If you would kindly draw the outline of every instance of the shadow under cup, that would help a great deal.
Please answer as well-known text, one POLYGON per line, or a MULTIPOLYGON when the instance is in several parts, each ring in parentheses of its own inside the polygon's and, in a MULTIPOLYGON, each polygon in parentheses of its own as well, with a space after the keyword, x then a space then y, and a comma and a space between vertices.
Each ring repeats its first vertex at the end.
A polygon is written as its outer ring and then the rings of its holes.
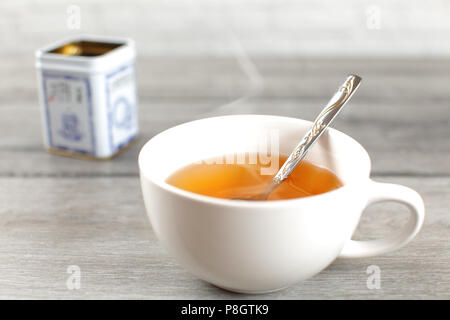
MULTIPOLYGON (((370 159, 363 147, 353 139, 335 129, 327 129, 304 159, 334 172, 343 183, 342 187, 326 193, 298 199, 271 201, 237 201, 208 197, 181 190, 166 183, 166 178, 178 169, 198 161, 228 154, 237 154, 258 150, 265 144, 273 152, 279 150, 280 155, 288 155, 311 126, 311 121, 275 116, 239 115, 204 119, 183 124, 160 133, 145 144, 140 153, 139 160, 142 190, 147 213, 156 236, 171 255, 190 272, 202 279, 227 290, 248 293, 259 293, 275 291, 312 276, 330 264, 341 252, 350 239, 368 202, 373 182, 369 179, 370 171, 370 159)), ((416 234, 422 221, 411 221, 416 234)), ((410 229, 407 241, 402 238, 402 245, 415 236, 410 229)))

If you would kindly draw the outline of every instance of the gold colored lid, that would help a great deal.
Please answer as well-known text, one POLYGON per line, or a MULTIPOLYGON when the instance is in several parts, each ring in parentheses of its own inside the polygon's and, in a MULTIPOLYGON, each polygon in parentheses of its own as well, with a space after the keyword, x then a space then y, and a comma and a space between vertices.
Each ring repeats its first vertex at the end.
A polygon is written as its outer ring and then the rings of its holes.
POLYGON ((109 43, 105 42, 83 41, 74 42, 68 43, 49 51, 49 53, 53 53, 65 55, 80 56, 90 57, 103 55, 123 45, 122 43, 109 43))

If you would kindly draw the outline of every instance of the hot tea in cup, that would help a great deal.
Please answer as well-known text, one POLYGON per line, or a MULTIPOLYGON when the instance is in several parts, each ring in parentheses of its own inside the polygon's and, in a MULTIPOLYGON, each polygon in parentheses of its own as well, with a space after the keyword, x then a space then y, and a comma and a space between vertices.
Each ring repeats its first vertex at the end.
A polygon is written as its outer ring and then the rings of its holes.
MULTIPOLYGON (((215 161, 215 159, 208 159, 197 163, 191 164, 178 170, 169 177, 166 182, 181 189, 203 195, 220 198, 231 199, 251 196, 263 192, 272 179, 271 175, 262 174, 262 168, 267 167, 259 160, 266 157, 257 154, 244 155, 242 163, 220 161, 215 161)), ((298 198, 324 193, 338 188, 343 185, 336 176, 330 171, 313 164, 307 161, 303 161, 292 173, 289 177, 274 190, 269 196, 267 200, 278 200, 298 198)), ((286 160, 288 156, 279 156, 276 162, 281 166, 286 160)), ((231 155, 226 155, 218 159, 233 159, 238 158, 231 155)))
MULTIPOLYGON (((275 291, 312 276, 324 269, 338 257, 351 258, 374 256, 396 250, 412 240, 421 228, 424 217, 424 204, 419 194, 404 186, 376 182, 370 179, 371 161, 364 148, 352 138, 336 130, 329 128, 311 149, 298 168, 298 178, 311 176, 311 182, 300 181, 293 186, 303 188, 318 187, 317 192, 304 197, 284 195, 283 199, 274 201, 237 201, 228 199, 232 194, 218 194, 228 187, 234 188, 242 186, 243 181, 233 180, 233 175, 243 168, 231 167, 201 167, 202 161, 226 155, 253 154, 262 140, 271 146, 269 154, 288 155, 311 126, 311 122, 287 117, 248 115, 238 115, 204 119, 183 124, 167 130, 155 136, 144 145, 139 156, 139 164, 142 190, 147 213, 156 236, 171 255, 189 271, 205 281, 228 290, 247 293, 259 293, 275 291), (365 208, 373 202, 394 201, 406 205, 410 213, 408 223, 395 234, 380 240, 358 241, 351 239, 365 208), (325 183, 320 182, 319 174, 327 176, 325 183), (194 182, 194 176, 205 178, 194 182), (200 175, 194 174, 198 168, 200 175), (225 183, 216 186, 212 183, 225 183)), ((272 170, 265 179, 270 179, 277 170, 278 166, 272 170)), ((252 180, 248 177, 254 168, 244 174, 246 181, 252 180)), ((271 157, 274 162, 283 160, 278 157, 271 157)))

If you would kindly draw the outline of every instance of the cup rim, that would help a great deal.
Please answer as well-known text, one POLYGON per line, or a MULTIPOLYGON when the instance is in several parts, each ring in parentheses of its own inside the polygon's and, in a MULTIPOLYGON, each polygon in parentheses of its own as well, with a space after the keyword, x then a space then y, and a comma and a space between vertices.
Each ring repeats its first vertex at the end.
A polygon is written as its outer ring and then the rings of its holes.
MULTIPOLYGON (((189 199, 189 200, 206 204, 230 207, 264 208, 275 207, 298 206, 299 204, 318 200, 340 194, 350 188, 355 182, 347 183, 336 189, 322 193, 305 197, 268 201, 264 200, 258 201, 235 200, 219 198, 203 195, 184 190, 169 184, 165 181, 156 181, 146 174, 144 159, 146 146, 154 139, 170 130, 194 124, 198 122, 217 120, 222 118, 245 117, 271 118, 286 121, 298 120, 312 124, 312 122, 308 120, 298 118, 272 115, 243 114, 241 115, 230 115, 210 117, 189 121, 169 128, 157 134, 148 140, 142 147, 138 156, 138 163, 140 174, 140 179, 146 179, 151 183, 167 192, 174 194, 180 197, 189 199)), ((326 129, 334 135, 342 136, 351 141, 361 150, 367 159, 368 163, 368 175, 360 178, 357 182, 365 181, 370 179, 371 165, 371 160, 369 155, 365 148, 357 141, 348 135, 336 129, 330 127, 326 129)))

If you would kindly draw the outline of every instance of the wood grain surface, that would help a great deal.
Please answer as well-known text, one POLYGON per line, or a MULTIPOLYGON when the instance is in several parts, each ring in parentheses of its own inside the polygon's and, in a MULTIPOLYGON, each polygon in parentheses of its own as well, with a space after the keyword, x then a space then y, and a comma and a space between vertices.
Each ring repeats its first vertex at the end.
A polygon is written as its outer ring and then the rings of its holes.
MULTIPOLYGON (((87 161, 51 155, 43 151, 39 110, 36 93, 35 72, 32 62, 18 59, 0 63, 0 72, 12 76, 0 86, 0 298, 97 298, 178 299, 182 298, 229 299, 265 298, 302 299, 403 299, 450 299, 450 90, 450 60, 354 60, 257 58, 255 62, 261 87, 256 85, 232 58, 142 58, 138 60, 138 80, 140 123, 141 129, 140 140, 131 148, 112 161, 87 161), (425 226, 415 240, 398 251, 372 258, 344 260, 339 259, 315 277, 273 294, 254 296, 233 294, 204 283, 188 273, 162 250, 146 217, 138 180, 137 155, 141 146, 156 133, 182 122, 214 115, 249 113, 284 115, 312 120, 348 72, 363 76, 363 84, 349 105, 336 121, 334 127, 352 136, 366 147, 373 161, 373 179, 403 184, 413 188, 423 196, 426 206, 425 226), (72 264, 81 268, 81 290, 67 290, 67 268, 72 264), (368 290, 366 269, 371 265, 378 265, 381 271, 381 290, 368 290)), ((395 204, 379 204, 366 210, 354 238, 360 239, 382 237, 396 230, 406 221, 406 208, 395 204)))

